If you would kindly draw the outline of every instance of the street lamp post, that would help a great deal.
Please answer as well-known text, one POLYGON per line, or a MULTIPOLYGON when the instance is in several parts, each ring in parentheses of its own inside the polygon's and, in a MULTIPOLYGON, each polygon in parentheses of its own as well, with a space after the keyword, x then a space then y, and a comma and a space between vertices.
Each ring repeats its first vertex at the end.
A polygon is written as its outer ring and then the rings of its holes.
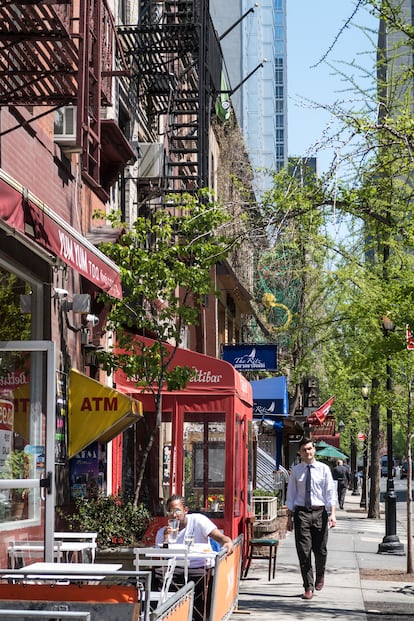
MULTIPOLYGON (((378 554, 385 554, 404 555, 404 546, 400 541, 396 532, 396 496, 394 488, 393 467, 393 431, 392 410, 389 404, 386 411, 387 449, 387 485, 385 499, 385 535, 378 548, 378 554)), ((386 367, 386 388, 389 399, 391 398, 392 390, 392 371, 390 361, 390 356, 388 356, 386 367)), ((387 337, 389 332, 394 330, 394 326, 388 318, 383 317, 383 328, 387 337)))
POLYGON ((357 447, 354 429, 351 429, 351 465, 352 487, 352 496, 359 496, 358 485, 357 462, 357 447))
MULTIPOLYGON (((363 445, 363 467, 362 486, 362 490, 360 503, 360 507, 365 509, 367 508, 368 490, 368 444, 366 434, 364 434, 363 445)), ((363 386, 361 389, 361 393, 364 400, 366 403, 369 395, 369 390, 368 386, 363 386)))
POLYGON ((362 484, 362 490, 360 503, 360 507, 366 509, 367 507, 367 495, 368 497, 367 490, 368 481, 367 470, 368 466, 367 453, 368 446, 366 436, 363 441, 363 461, 362 484))

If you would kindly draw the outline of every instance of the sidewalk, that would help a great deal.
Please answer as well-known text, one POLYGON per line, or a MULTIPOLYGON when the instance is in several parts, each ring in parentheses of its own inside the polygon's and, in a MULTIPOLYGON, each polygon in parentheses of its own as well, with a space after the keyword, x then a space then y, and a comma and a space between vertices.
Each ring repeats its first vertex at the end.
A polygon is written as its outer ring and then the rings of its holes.
MULTIPOLYGON (((278 550, 276 578, 269 583, 267 579, 267 560, 253 560, 247 579, 241 581, 238 607, 231 617, 232 621, 239 621, 243 618, 253 621, 284 621, 288 620, 313 621, 334 620, 341 621, 389 621, 396 619, 406 621, 414 619, 414 582, 409 580, 401 582, 386 580, 361 580, 360 569, 385 569, 406 572, 407 556, 385 555, 376 553, 385 533, 385 521, 383 515, 380 520, 369 520, 359 506, 360 496, 352 496, 348 491, 344 510, 337 511, 337 526, 329 531, 328 558, 324 588, 309 601, 302 600, 303 587, 295 547, 294 536, 291 532, 280 542, 278 550)), ((397 533, 406 553, 406 533, 398 522, 397 533)))

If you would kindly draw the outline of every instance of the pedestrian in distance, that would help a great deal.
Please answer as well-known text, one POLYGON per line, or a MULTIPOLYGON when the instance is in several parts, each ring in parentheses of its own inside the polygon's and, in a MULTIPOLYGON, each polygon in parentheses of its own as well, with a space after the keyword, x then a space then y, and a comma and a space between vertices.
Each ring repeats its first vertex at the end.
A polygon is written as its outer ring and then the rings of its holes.
POLYGON ((347 460, 346 459, 343 464, 347 471, 348 475, 348 483, 349 481, 348 488, 350 490, 352 490, 352 473, 351 468, 347 460))
POLYGON ((294 530, 296 547, 304 588, 303 599, 312 600, 315 588, 318 592, 323 588, 327 555, 328 529, 336 526, 336 491, 331 471, 328 465, 315 459, 316 450, 312 439, 304 436, 299 443, 299 454, 302 461, 291 469, 287 491, 286 502, 288 513, 287 527, 288 531, 294 530), (315 582, 312 562, 312 552, 315 560, 316 581, 315 582))
POLYGON ((338 482, 337 483, 337 492, 338 502, 340 509, 344 509, 344 503, 347 489, 350 483, 350 475, 349 471, 341 459, 337 459, 337 464, 334 468, 332 473, 334 481, 338 482))

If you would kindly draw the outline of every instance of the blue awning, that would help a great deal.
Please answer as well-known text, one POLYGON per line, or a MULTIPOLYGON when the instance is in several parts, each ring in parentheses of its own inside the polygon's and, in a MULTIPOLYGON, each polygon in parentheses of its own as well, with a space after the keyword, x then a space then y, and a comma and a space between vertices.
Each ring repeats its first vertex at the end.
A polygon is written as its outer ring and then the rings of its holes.
POLYGON ((287 417, 289 412, 287 384, 287 380, 286 376, 279 376, 250 382, 252 387, 253 397, 253 416, 256 418, 263 418, 272 419, 275 417, 287 417))

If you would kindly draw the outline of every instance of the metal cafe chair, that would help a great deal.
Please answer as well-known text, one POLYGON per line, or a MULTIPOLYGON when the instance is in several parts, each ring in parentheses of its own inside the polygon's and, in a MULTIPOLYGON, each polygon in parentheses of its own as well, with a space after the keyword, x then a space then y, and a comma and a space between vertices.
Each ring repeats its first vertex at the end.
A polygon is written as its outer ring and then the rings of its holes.
POLYGON ((249 517, 246 521, 246 538, 247 552, 243 566, 243 578, 247 577, 251 562, 252 559, 268 559, 268 580, 275 579, 277 549, 279 544, 279 540, 275 538, 260 538, 254 537, 254 525, 256 521, 254 517, 249 517), (267 549, 267 554, 260 554, 260 549, 267 549), (259 547, 259 552, 255 552, 259 547))

